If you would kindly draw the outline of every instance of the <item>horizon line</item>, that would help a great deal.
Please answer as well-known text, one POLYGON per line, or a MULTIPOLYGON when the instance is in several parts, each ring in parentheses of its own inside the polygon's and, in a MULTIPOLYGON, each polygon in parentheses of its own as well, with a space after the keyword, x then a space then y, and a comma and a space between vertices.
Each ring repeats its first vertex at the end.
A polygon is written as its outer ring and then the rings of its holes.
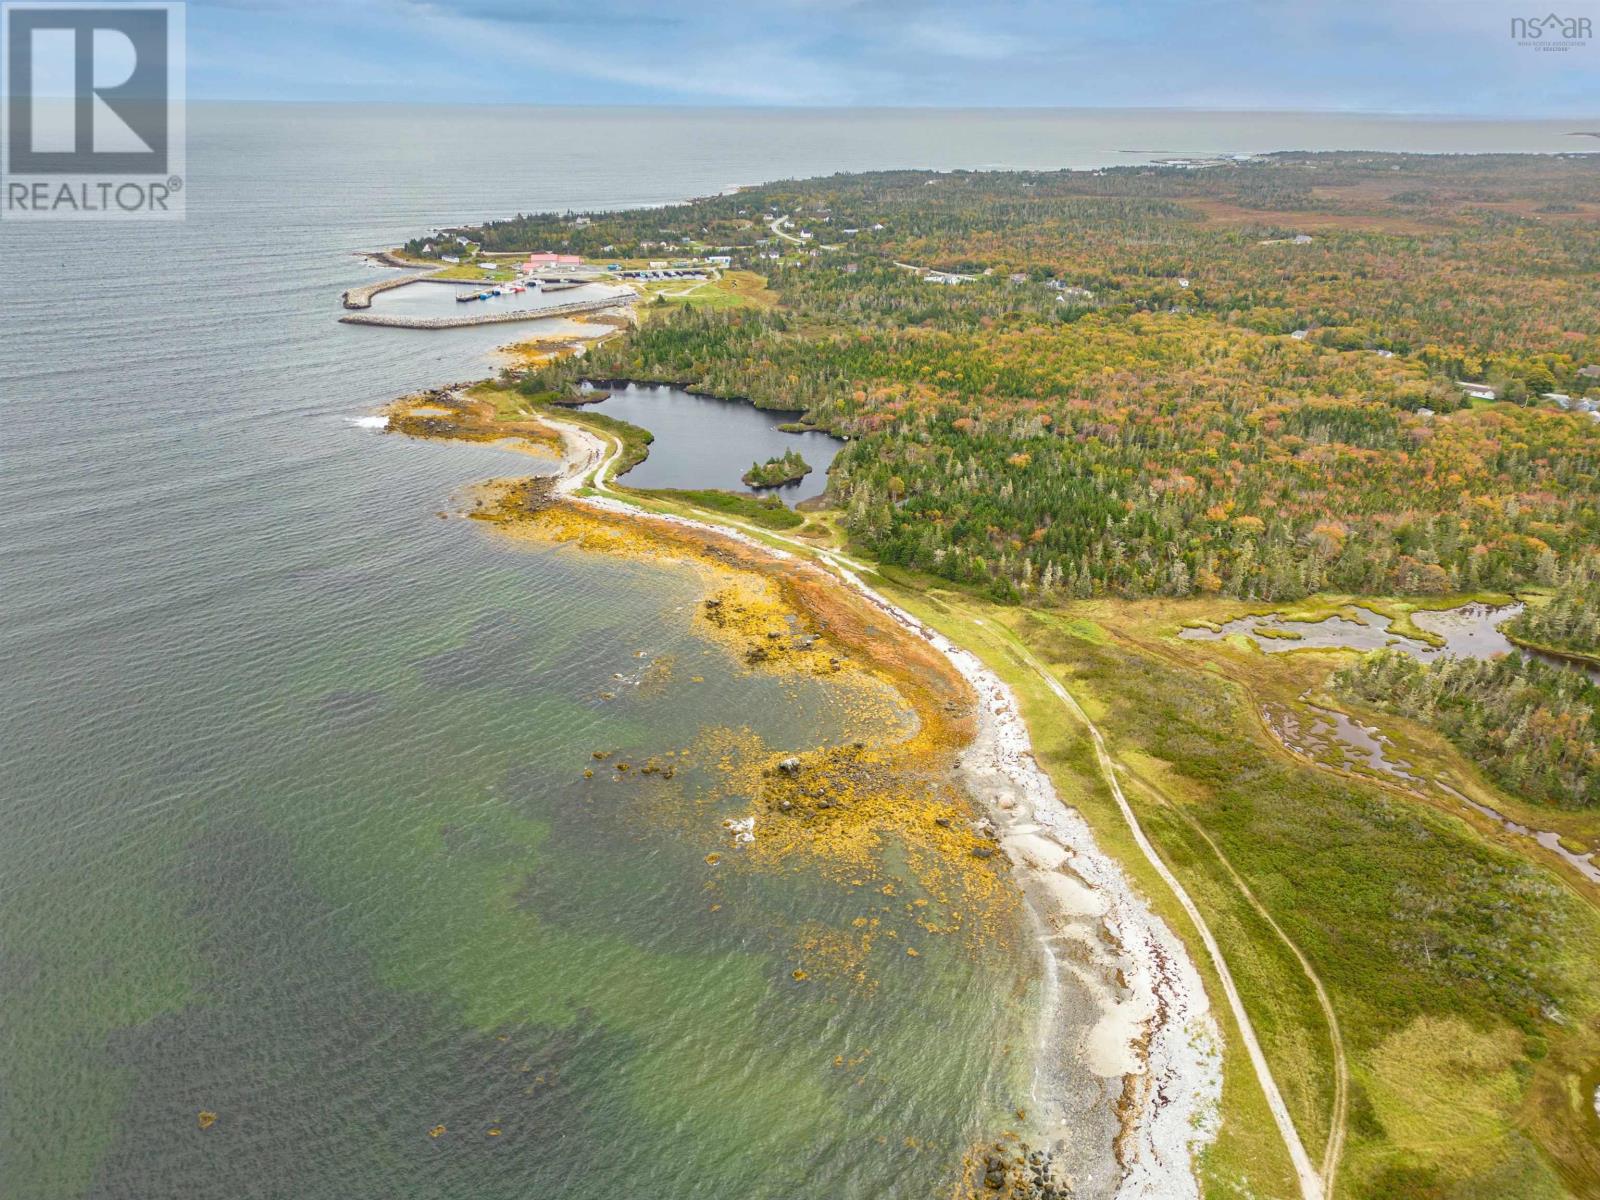
POLYGON ((1600 123, 1600 110, 1590 114, 1558 115, 1338 108, 1288 108, 1161 105, 984 105, 885 104, 637 103, 588 104, 539 101, 507 101, 485 102, 365 98, 361 99, 189 96, 187 104, 249 104, 304 107, 315 106, 511 109, 522 108, 551 110, 818 113, 870 112, 1059 113, 1172 113, 1230 116, 1297 116, 1412 119, 1473 122, 1600 123))

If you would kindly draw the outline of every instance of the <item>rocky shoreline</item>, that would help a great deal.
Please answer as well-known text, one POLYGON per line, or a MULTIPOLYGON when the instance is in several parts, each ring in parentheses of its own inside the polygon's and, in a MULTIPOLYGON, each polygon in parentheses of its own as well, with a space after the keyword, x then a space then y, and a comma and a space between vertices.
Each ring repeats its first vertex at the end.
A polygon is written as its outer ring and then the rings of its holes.
MULTIPOLYGON (((1072 1188, 1058 1194, 1114 1200, 1192 1200, 1200 1195, 1194 1159, 1216 1135, 1221 1092, 1221 1039, 1199 974, 1185 947, 1136 891, 1117 863, 1100 850, 1083 816, 1063 801, 1036 760, 1014 696, 1006 684, 977 658, 875 592, 839 557, 816 550, 833 569, 807 564, 841 581, 948 659, 978 699, 977 730, 960 758, 960 774, 973 797, 987 810, 1026 899, 1048 967, 1030 1122, 1042 1145, 1007 1168, 1002 1186, 1022 1185, 1021 1195, 1051 1195, 1058 1179, 1072 1188)), ((553 420, 567 444, 566 465, 552 492, 610 513, 674 524, 742 542, 766 555, 791 563, 808 559, 736 530, 675 515, 649 513, 604 494, 604 479, 588 495, 576 495, 607 462, 603 441, 583 428, 553 420)))

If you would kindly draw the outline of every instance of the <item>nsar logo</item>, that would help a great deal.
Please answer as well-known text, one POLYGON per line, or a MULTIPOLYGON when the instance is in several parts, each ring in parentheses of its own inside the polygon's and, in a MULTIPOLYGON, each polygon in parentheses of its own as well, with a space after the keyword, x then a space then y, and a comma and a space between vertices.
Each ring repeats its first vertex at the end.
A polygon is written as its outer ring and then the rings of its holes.
POLYGON ((1511 19, 1511 36, 1519 45, 1545 51, 1563 52, 1584 46, 1592 35, 1592 23, 1590 17, 1563 17, 1553 12, 1540 17, 1517 17, 1511 19))

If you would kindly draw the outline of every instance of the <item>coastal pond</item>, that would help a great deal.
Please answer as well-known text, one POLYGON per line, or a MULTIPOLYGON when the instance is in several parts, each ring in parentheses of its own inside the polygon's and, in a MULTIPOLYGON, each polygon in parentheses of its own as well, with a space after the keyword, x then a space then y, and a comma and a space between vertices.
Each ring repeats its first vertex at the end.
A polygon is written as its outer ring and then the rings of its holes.
MULTIPOLYGON (((665 204, 740 182, 899 166, 1095 167, 1170 154, 1273 147, 1561 151, 1567 127, 1266 114, 731 111, 380 105, 299 105, 292 139, 273 105, 191 104, 190 144, 207 165, 207 199, 183 222, 79 222, 69 239, 42 222, 5 229, 16 336, 0 339, 12 494, 0 512, 7 564, 9 708, 3 720, 0 981, 9 1035, 0 1100, 6 1195, 57 1198, 169 1195, 606 1200, 619 1196, 925 1198, 1010 1087, 993 1046, 1020 1043, 1033 1025, 1016 1012, 1032 961, 970 962, 950 938, 927 938, 918 957, 882 952, 876 992, 832 1003, 821 975, 793 980, 795 921, 843 925, 896 899, 794 873, 774 875, 704 862, 722 812, 691 828, 661 828, 647 782, 582 777, 597 747, 632 756, 695 745, 703 725, 744 725, 797 749, 831 735, 830 701, 749 674, 687 622, 697 591, 681 574, 599 556, 512 547, 434 515, 485 474, 526 472, 528 459, 497 447, 405 442, 351 415, 488 368, 506 326, 405 333, 337 324, 330 297, 380 276, 350 269, 350 251, 497 214, 665 204), (71 294, 27 282, 64 275, 97 281, 71 294)), ((420 284, 376 297, 373 311, 461 310, 444 284, 420 284)), ((693 789, 693 764, 670 783, 693 789)))
MULTIPOLYGON (((798 419, 800 413, 764 410, 746 402, 702 395, 667 385, 629 384, 607 389, 609 396, 592 407, 605 415, 648 429, 655 436, 648 457, 626 474, 621 482, 639 488, 723 489, 739 492, 748 491, 740 476, 754 464, 796 449, 813 469, 802 481, 761 490, 761 494, 776 494, 790 504, 820 496, 827 486, 827 470, 846 443, 823 432, 787 433, 778 426, 798 419)), ((586 382, 586 391, 601 390, 586 382)))
POLYGON ((1249 614, 1212 627, 1184 628, 1178 636, 1190 640, 1219 640, 1239 633, 1249 638, 1261 649, 1273 654, 1300 649, 1349 649, 1363 652, 1387 648, 1398 649, 1424 662, 1444 657, 1488 658, 1516 649, 1499 627, 1522 611, 1523 605, 1492 606, 1474 601, 1452 609, 1416 612, 1413 616, 1414 625, 1442 640, 1438 646, 1394 632, 1392 618, 1360 605, 1321 620, 1288 620, 1277 614, 1249 614))
MULTIPOLYGON (((1342 649, 1368 652, 1389 647, 1429 663, 1446 657, 1484 659, 1517 652, 1567 669, 1582 670, 1594 677, 1598 673, 1570 661, 1518 648, 1499 628, 1524 609, 1521 603, 1498 606, 1472 602, 1452 608, 1413 612, 1412 623, 1440 641, 1437 645, 1393 631, 1393 619, 1359 604, 1321 620, 1288 620, 1277 614, 1250 614, 1211 626, 1181 629, 1179 636, 1187 641, 1216 641, 1240 634, 1270 654, 1300 649, 1342 649)), ((1305 721, 1286 706, 1271 705, 1261 714, 1270 732, 1292 752, 1339 766, 1343 770, 1361 770, 1415 786, 1426 786, 1407 761, 1392 757, 1392 741, 1375 727, 1364 725, 1339 710, 1302 699, 1310 709, 1305 721)), ((1437 779, 1432 784, 1479 814, 1488 817, 1513 834, 1533 840, 1568 863, 1589 881, 1600 884, 1600 869, 1594 854, 1578 854, 1563 846, 1558 833, 1522 825, 1437 779)))
MULTIPOLYGON (((919 926, 904 907, 920 897, 895 861, 859 886, 813 872, 765 870, 726 829, 751 808, 707 792, 726 786, 716 735, 799 752, 846 738, 859 718, 829 681, 757 674, 694 622, 701 581, 687 568, 510 542, 455 514, 481 479, 545 466, 508 448, 388 437, 372 412, 395 397, 490 372, 494 347, 556 322, 410 333, 339 325, 329 298, 384 276, 352 265, 351 248, 390 244, 427 224, 533 207, 580 209, 698 194, 746 171, 720 164, 686 175, 683 142, 627 180, 563 119, 541 122, 537 149, 494 171, 439 169, 435 156, 459 143, 458 115, 418 139, 418 115, 353 114, 282 137, 281 118, 191 113, 212 199, 185 223, 87 224, 70 240, 6 230, 17 280, 113 259, 126 266, 72 300, 21 288, 13 315, 29 336, 0 339, 13 421, 0 536, 7 548, 7 663, 17 702, 3 714, 0 1000, 6 1012, 0 1194, 49 1200, 156 1195, 610 1200, 618 1196, 923 1198, 947 1182, 964 1149, 1025 1099, 1029 1045, 1042 974, 1021 932, 984 950, 919 926), (679 764, 672 779, 602 767, 654 758, 679 764), (900 934, 862 950, 856 919, 881 920, 900 934), (871 987, 841 977, 858 949, 871 987), (181 329, 181 353, 153 334, 181 329), (59 405, 77 387, 91 403, 59 405)), ((378 296, 377 311, 417 298, 457 313, 449 286, 425 283, 378 296)), ((499 156, 496 140, 477 136, 472 156, 499 156)))
POLYGON ((1412 624, 1439 640, 1436 644, 1395 632, 1393 619, 1359 604, 1320 620, 1289 620, 1278 614, 1249 614, 1215 625, 1184 628, 1178 634, 1184 640, 1217 641, 1233 635, 1247 636, 1257 647, 1271 654, 1304 649, 1340 649, 1367 652, 1385 648, 1399 650, 1425 663, 1447 658, 1487 659, 1515 652, 1567 670, 1581 670, 1600 683, 1600 671, 1569 659, 1518 647, 1500 628, 1525 609, 1521 602, 1497 606, 1474 601, 1453 608, 1414 611, 1412 624))

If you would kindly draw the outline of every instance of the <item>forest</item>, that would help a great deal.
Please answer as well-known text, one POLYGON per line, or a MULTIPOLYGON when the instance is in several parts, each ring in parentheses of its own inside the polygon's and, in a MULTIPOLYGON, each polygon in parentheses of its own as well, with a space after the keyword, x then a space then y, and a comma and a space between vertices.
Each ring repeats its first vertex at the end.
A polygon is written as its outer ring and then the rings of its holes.
POLYGON ((1335 684, 1344 692, 1378 708, 1432 725, 1479 765, 1490 778, 1513 793, 1533 801, 1573 809, 1600 805, 1600 690, 1582 673, 1512 654, 1491 660, 1447 658, 1426 665, 1398 650, 1384 650, 1370 654, 1335 675, 1335 684))
MULTIPOLYGON (((1177 614, 1275 609, 1314 593, 1387 598, 1402 612, 1456 606, 1460 593, 1517 593, 1526 610, 1503 627, 1513 638, 1570 653, 1600 652, 1600 419, 1600 156, 1284 154, 1246 161, 1044 173, 891 172, 776 183, 660 210, 524 217, 475 230, 487 247, 625 257, 723 254, 764 285, 762 303, 657 306, 632 330, 508 378, 532 400, 566 397, 582 379, 668 382, 786 412, 847 440, 829 469, 824 514, 767 510, 848 537, 898 604, 988 659, 1016 693, 1038 758, 1134 872, 1141 861, 1081 728, 1049 684, 1059 679, 1103 731, 1132 808, 1219 935, 1303 1130, 1349 1133, 1336 1194, 1377 1199, 1590 1194, 1597 1170, 1588 1107, 1594 1067, 1595 919, 1589 900, 1534 866, 1532 842, 1487 839, 1457 818, 1358 777, 1294 758, 1261 734, 1262 697, 1325 686, 1322 655, 1169 655, 1177 614), (1348 1114, 1333 1089, 1346 1052, 1352 1066, 1348 1114)), ((1584 673, 1517 656, 1425 662, 1383 649, 1342 669, 1330 685, 1350 701, 1430 725, 1460 753, 1416 736, 1435 772, 1468 768, 1549 814, 1573 845, 1590 846, 1600 796, 1600 691, 1584 673)), ((1266 1121, 1230 1108, 1217 1158, 1250 1166, 1216 1176, 1205 1194, 1252 1194, 1261 1144, 1244 1141, 1266 1121)), ((757 498, 707 492, 726 513, 757 498)))
POLYGON ((771 457, 764 462, 756 462, 743 474, 742 479, 746 486, 753 488, 772 488, 803 479, 813 469, 797 451, 789 450, 782 455, 771 457))
POLYGON ((1526 644, 1563 653, 1600 658, 1600 561, 1590 558, 1581 561, 1570 579, 1542 606, 1529 608, 1506 624, 1505 631, 1512 637, 1526 644))
POLYGON ((892 172, 777 183, 661 210, 523 217, 478 228, 486 247, 621 252, 721 250, 766 278, 778 307, 683 308, 523 381, 530 393, 567 388, 582 374, 680 383, 771 408, 804 409, 809 422, 852 440, 830 470, 829 493, 854 540, 884 561, 983 589, 1001 600, 1211 594, 1280 601, 1318 592, 1430 594, 1559 584, 1597 538, 1600 431, 1590 415, 1544 397, 1600 395, 1600 162, 1594 154, 1534 158, 1294 154, 1220 165, 1042 173, 892 172), (1462 379, 1495 387, 1495 402, 1468 395, 1462 379))

